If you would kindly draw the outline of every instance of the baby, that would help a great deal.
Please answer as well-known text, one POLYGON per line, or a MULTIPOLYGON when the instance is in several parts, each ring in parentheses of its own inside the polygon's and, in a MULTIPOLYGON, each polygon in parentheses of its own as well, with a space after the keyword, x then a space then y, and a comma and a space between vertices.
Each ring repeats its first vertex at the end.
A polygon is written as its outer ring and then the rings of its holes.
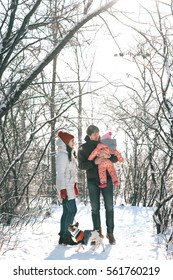
MULTIPOLYGON (((101 137, 101 141, 93 151, 88 158, 88 160, 94 160, 95 157, 101 157, 102 150, 103 151, 108 155, 114 154, 115 155, 116 155, 119 162, 123 162, 123 158, 120 153, 116 150, 116 140, 111 138, 112 133, 110 132, 107 133, 101 137)), ((119 186, 118 178, 117 175, 113 162, 108 159, 109 158, 104 158, 100 164, 98 166, 98 170, 100 182, 99 188, 105 188, 107 185, 107 179, 106 172, 107 170, 111 178, 114 185, 115 186, 119 186)))

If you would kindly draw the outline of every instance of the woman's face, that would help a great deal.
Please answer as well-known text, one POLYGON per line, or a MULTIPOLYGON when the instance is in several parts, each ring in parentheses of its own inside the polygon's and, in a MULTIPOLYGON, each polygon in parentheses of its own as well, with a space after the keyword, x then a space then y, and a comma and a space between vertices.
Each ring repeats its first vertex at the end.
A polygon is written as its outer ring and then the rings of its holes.
POLYGON ((69 145, 71 149, 73 149, 75 144, 74 142, 74 138, 70 140, 68 144, 69 145))

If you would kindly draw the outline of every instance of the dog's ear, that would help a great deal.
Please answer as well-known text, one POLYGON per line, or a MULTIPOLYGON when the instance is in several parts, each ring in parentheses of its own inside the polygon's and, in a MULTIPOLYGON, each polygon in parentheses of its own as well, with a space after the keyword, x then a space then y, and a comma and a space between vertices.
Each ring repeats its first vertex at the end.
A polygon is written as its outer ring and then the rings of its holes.
POLYGON ((76 221, 75 226, 78 227, 79 225, 78 221, 77 223, 76 221))

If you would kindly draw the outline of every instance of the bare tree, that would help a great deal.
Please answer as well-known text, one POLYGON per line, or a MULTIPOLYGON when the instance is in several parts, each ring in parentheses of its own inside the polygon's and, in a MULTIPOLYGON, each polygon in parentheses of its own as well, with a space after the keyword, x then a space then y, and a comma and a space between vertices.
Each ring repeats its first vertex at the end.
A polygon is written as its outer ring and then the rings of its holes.
MULTIPOLYGON (((119 0, 115 0, 107 3, 103 6, 92 12, 83 18, 74 25, 73 24, 65 36, 63 33, 63 38, 60 39, 57 44, 51 52, 37 65, 35 67, 26 77, 23 77, 21 81, 16 81, 5 91, 1 97, 0 108, 0 118, 2 118, 15 103, 19 98, 20 96, 27 88, 33 81, 56 55, 60 53, 61 51, 67 44, 78 30, 89 21, 96 16, 104 12, 115 4, 119 0)), ((26 29, 30 22, 31 18, 40 4, 42 0, 37 0, 30 10, 27 15, 25 15, 18 32, 18 29, 14 31, 13 30, 14 25, 17 13, 18 1, 14 3, 12 0, 12 5, 10 5, 2 20, 2 24, 5 25, 5 19, 8 18, 8 10, 10 12, 10 16, 8 22, 9 26, 8 28, 8 32, 3 36, 1 53, 0 62, 1 60, 0 67, 1 68, 0 75, 1 81, 6 68, 10 61, 15 59, 16 57, 21 51, 17 50, 14 56, 13 52, 17 47, 26 34, 26 29), (12 46, 10 45, 12 41, 12 46)))
POLYGON ((92 8, 92 1, 84 3, 69 3, 69 1, 57 1, 49 3, 52 5, 55 3, 56 9, 51 9, 47 2, 37 0, 33 3, 16 1, 12 1, 3 5, 1 1, 0 36, 1 34, 0 69, 0 103, 1 155, 0 197, 1 205, 1 220, 9 224, 13 218, 19 214, 24 217, 27 212, 31 207, 31 202, 28 198, 28 194, 33 192, 39 200, 38 193, 44 193, 44 189, 48 183, 48 180, 55 169, 55 161, 47 152, 52 142, 50 155, 55 152, 55 144, 54 140, 56 119, 60 119, 63 114, 72 106, 74 105, 73 98, 64 92, 61 80, 57 92, 55 87, 57 79, 56 73, 57 63, 57 56, 66 46, 70 46, 72 38, 82 27, 99 14, 104 12, 115 4, 118 1, 111 1, 100 7, 98 3, 98 10, 89 12, 92 8), (45 67, 51 62, 53 62, 53 72, 52 77, 45 67), (52 160, 52 171, 50 175, 50 157, 52 160), (65 94, 67 98, 62 98, 63 92, 65 94), (50 96, 47 91, 48 86, 50 90, 50 96), (49 81, 44 78, 49 75, 49 81), (48 113, 48 108, 50 108, 50 116, 48 113), (54 31, 50 34, 50 28, 54 31), (50 79, 52 79, 50 88, 50 79))
MULTIPOLYGON (((146 173, 145 178, 148 182, 142 186, 148 192, 147 199, 149 205, 157 204, 157 209, 154 215, 158 234, 163 227, 165 219, 168 220, 167 209, 172 198, 172 191, 171 187, 172 181, 172 166, 173 154, 172 127, 173 123, 172 118, 172 93, 171 89, 172 83, 172 49, 171 45, 172 37, 171 31, 172 13, 172 5, 171 1, 167 2, 163 1, 153 1, 155 4, 150 11, 147 7, 141 6, 145 14, 145 19, 141 14, 140 28, 135 27, 135 22, 130 16, 125 13, 123 14, 124 18, 123 24, 129 27, 138 34, 138 44, 128 51, 115 54, 125 60, 133 61, 137 67, 138 76, 128 72, 128 77, 133 78, 133 86, 123 81, 118 87, 126 87, 127 90, 133 92, 133 100, 136 105, 136 111, 130 108, 126 104, 127 112, 126 117, 135 125, 130 127, 134 140, 136 136, 136 127, 141 134, 139 138, 141 144, 145 149, 145 155, 142 162, 147 162, 147 166, 143 164, 143 169, 146 173)), ((134 161, 136 158, 136 153, 138 142, 134 141, 134 161)), ((136 173, 135 169, 138 167, 139 157, 133 167, 134 175, 136 173)), ((126 122, 123 121, 126 132, 128 128, 126 122)), ((141 182, 135 190, 139 192, 141 182)), ((115 11, 112 15, 116 20, 117 18, 115 11)), ((125 112, 124 107, 119 106, 121 111, 125 112)), ((131 182, 135 183, 136 174, 131 182)))

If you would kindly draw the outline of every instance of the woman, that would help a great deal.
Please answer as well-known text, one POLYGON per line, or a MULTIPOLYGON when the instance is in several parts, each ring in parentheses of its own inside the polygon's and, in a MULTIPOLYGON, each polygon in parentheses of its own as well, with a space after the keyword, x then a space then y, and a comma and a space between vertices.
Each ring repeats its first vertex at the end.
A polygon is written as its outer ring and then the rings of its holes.
POLYGON ((58 147, 58 152, 56 156, 56 183, 61 199, 62 199, 63 211, 60 222, 60 233, 59 244, 77 245, 72 239, 70 232, 68 230, 68 224, 72 224, 77 211, 76 203, 75 199, 78 194, 77 183, 76 185, 77 177, 77 165, 75 161, 75 158, 73 150, 74 148, 74 136, 66 132, 60 131, 58 133, 59 138, 56 143, 58 147))

